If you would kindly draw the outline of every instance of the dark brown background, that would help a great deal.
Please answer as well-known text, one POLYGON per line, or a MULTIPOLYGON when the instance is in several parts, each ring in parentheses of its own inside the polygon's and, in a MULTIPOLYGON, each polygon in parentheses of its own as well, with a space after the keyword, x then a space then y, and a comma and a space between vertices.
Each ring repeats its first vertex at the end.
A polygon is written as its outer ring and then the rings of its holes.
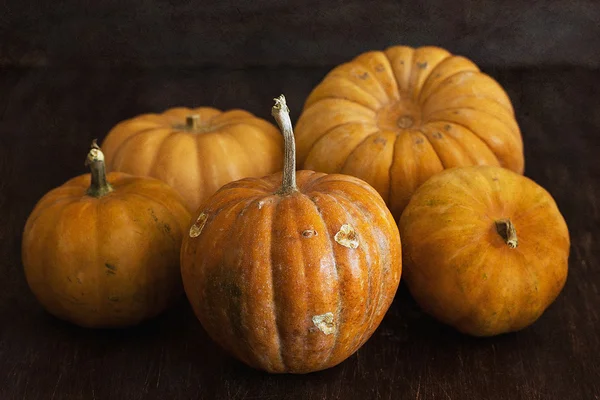
POLYGON ((600 231, 600 165, 598 154, 600 147, 600 1, 458 1, 432 0, 421 2, 361 1, 287 1, 221 2, 210 6, 192 2, 87 0, 37 3, 22 0, 0 3, 0 399, 281 399, 600 399, 600 270, 596 238, 600 231), (285 92, 295 120, 307 94, 331 67, 364 51, 395 44, 439 45, 472 58, 505 87, 513 101, 525 141, 526 174, 551 191, 570 226, 572 242, 569 277, 563 293, 535 325, 521 332, 487 339, 476 339, 461 335, 423 315, 402 286, 382 326, 359 352, 334 369, 305 376, 272 376, 252 370, 231 359, 210 342, 184 300, 160 318, 133 329, 120 331, 94 331, 77 328, 52 318, 40 308, 26 286, 20 258, 21 230, 35 202, 48 190, 85 171, 83 163, 91 138, 102 138, 114 123, 139 113, 163 110, 174 105, 240 107, 268 119, 272 97, 285 92))

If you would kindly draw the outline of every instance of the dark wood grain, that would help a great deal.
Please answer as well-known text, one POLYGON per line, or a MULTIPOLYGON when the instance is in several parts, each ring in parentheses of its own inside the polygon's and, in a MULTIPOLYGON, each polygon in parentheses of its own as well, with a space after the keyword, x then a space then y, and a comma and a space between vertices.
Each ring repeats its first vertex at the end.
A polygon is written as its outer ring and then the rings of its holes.
POLYGON ((467 55, 479 64, 505 66, 544 65, 565 65, 600 66, 600 2, 593 0, 545 0, 541 1, 503 0, 427 0, 423 1, 375 0, 277 0, 225 0, 210 2, 151 0, 66 0, 60 1, 6 0, 0 9, 0 65, 41 66, 98 66, 117 65, 140 66, 222 66, 241 67, 253 65, 274 66, 285 65, 308 66, 338 64, 362 52, 398 44, 417 46, 432 44, 439 45, 459 54, 467 55))
POLYGON ((209 105, 225 109, 239 106, 268 119, 273 97, 285 92, 294 121, 310 88, 327 72, 328 68, 290 68, 235 70, 215 69, 89 69, 35 68, 0 69, 0 400, 71 399, 419 399, 600 399, 600 251, 595 244, 600 233, 600 160, 600 111, 596 97, 600 82, 600 71, 579 68, 543 70, 529 69, 488 71, 506 87, 515 105, 524 136, 526 153, 526 173, 548 189, 557 201, 570 227, 572 242, 569 279, 561 295, 536 324, 521 332, 482 340, 461 335, 423 315, 402 286, 384 322, 363 348, 336 368, 304 376, 272 376, 248 368, 228 357, 209 340, 184 299, 165 315, 131 330, 95 331, 77 328, 51 317, 41 309, 26 286, 20 258, 21 230, 35 202, 47 191, 75 175, 85 172, 84 159, 92 138, 102 138, 114 123, 137 114, 178 105, 209 105))

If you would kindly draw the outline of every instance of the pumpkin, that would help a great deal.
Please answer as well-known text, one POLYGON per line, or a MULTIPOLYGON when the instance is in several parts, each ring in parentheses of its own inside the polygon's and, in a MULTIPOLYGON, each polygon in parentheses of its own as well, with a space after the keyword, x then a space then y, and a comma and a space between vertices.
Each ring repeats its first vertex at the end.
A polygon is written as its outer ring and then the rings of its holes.
POLYGON ((30 288, 43 307, 57 317, 84 327, 107 328, 130 326, 157 315, 183 295, 179 264, 179 254, 183 233, 187 228, 190 216, 180 196, 166 184, 156 179, 137 177, 117 172, 106 173, 102 151, 94 142, 85 163, 90 165, 91 173, 72 178, 61 186, 52 190, 40 199, 27 220, 22 238, 22 257, 26 278, 30 288))
POLYGON ((102 145, 105 153, 107 168, 111 171, 120 171, 135 175, 153 177, 162 180, 178 191, 190 211, 195 211, 205 199, 226 183, 246 177, 258 177, 280 171, 283 149, 281 136, 274 125, 243 110, 222 111, 208 107, 193 109, 178 107, 167 110, 161 114, 144 114, 117 124, 108 134, 102 145))
POLYGON ((382 51, 367 52, 333 69, 311 92, 295 128, 299 163, 302 168, 331 173, 341 173, 356 176, 370 183, 382 196, 397 219, 416 188, 434 174, 446 168, 473 165, 501 166, 522 174, 524 167, 523 144, 510 99, 500 85, 491 77, 481 72, 475 64, 466 58, 453 55, 441 48, 395 46, 382 51))
POLYGON ((567 225, 551 195, 537 183, 521 175, 500 167, 484 166, 472 166, 447 170, 431 178, 416 191, 401 217, 399 224, 402 240, 406 284, 419 305, 427 312, 439 320, 465 333, 477 336, 489 336, 522 329, 534 323, 561 292, 567 277, 570 240, 567 225))
POLYGON ((285 140, 285 163, 283 172, 261 178, 247 178, 225 185, 196 212, 188 234, 183 240, 181 262, 185 292, 198 318, 210 336, 225 349, 248 365, 274 373, 306 373, 331 367, 343 361, 365 343, 380 323, 392 301, 399 283, 401 272, 401 246, 397 225, 379 194, 365 182, 350 176, 302 171, 295 172, 295 154, 293 134, 284 95, 276 99, 272 112, 283 132, 285 140))

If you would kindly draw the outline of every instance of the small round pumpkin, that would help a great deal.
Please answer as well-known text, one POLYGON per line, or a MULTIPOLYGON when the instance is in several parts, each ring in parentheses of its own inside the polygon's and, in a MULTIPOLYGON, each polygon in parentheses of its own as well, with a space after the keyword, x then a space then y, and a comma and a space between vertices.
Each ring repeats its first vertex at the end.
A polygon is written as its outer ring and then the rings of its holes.
POLYGON ((279 171, 282 163, 283 143, 277 128, 270 123, 243 110, 232 110, 223 112, 214 108, 204 107, 193 109, 178 107, 167 110, 161 114, 144 114, 117 124, 108 134, 102 145, 106 158, 107 168, 111 171, 120 171, 135 175, 155 177, 167 183, 179 192, 189 210, 194 211, 211 195, 224 184, 246 177, 259 177, 279 171))
POLYGON ((473 165, 501 166, 522 174, 524 167, 523 144, 510 99, 500 85, 491 77, 481 72, 475 64, 466 58, 453 55, 441 48, 395 46, 382 51, 371 51, 333 69, 310 94, 295 128, 298 151, 298 161, 302 168, 329 173, 341 173, 356 176, 368 182, 382 195, 395 217, 399 217, 415 189, 432 175, 446 168, 473 165))
POLYGON ((562 290, 567 277, 570 240, 567 225, 551 195, 534 181, 506 169, 488 166, 474 166, 450 169, 432 177, 417 190, 402 215, 399 225, 403 243, 404 279, 411 293, 425 311, 462 332, 477 336, 489 336, 522 329, 536 321, 562 290))
POLYGON ((379 194, 365 182, 354 177, 295 170, 294 138, 284 95, 277 99, 272 111, 285 136, 285 163, 284 172, 262 178, 248 178, 225 185, 195 215, 194 222, 183 242, 181 260, 184 287, 191 305, 208 334, 225 349, 250 366, 276 373, 306 373, 331 367, 343 361, 365 343, 380 323, 393 300, 401 276, 401 246, 397 225, 379 194))
POLYGON ((180 196, 166 184, 156 179, 137 177, 115 172, 106 175, 102 151, 94 142, 85 163, 90 165, 91 173, 76 177, 49 192, 39 200, 26 223, 22 243, 22 259, 27 281, 33 293, 45 309, 57 317, 84 327, 107 328, 130 326, 159 314, 183 294, 179 265, 179 255, 183 233, 189 223, 190 216, 180 196))

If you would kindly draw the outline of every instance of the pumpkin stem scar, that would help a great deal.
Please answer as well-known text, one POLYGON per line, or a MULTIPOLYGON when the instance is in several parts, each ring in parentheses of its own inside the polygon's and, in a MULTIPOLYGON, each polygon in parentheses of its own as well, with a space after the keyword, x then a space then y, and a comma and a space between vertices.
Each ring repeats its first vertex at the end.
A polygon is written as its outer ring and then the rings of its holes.
POLYGON ((507 218, 495 221, 496 229, 498 233, 509 247, 515 249, 518 245, 518 239, 516 230, 511 220, 507 218))
POLYGON ((414 123, 414 119, 411 116, 405 115, 400 117, 397 120, 397 125, 399 128, 406 129, 412 127, 414 123))
POLYGON ((91 144, 91 148, 88 154, 85 162, 85 166, 89 166, 91 173, 91 183, 89 188, 87 189, 86 194, 95 198, 99 198, 113 191, 114 190, 106 178, 106 170, 105 166, 104 155, 97 143, 95 138, 91 144))
POLYGON ((189 236, 193 238, 198 237, 201 233, 206 223, 208 216, 208 215, 203 212, 197 217, 197 218, 193 225, 190 228, 189 232, 189 236))
POLYGON ((283 94, 274 99, 275 103, 272 109, 271 113, 278 125, 284 137, 284 156, 283 179, 282 185, 276 194, 283 195, 288 195, 297 191, 296 178, 296 153, 294 135, 292 125, 289 114, 290 111, 286 104, 286 100, 283 94))
POLYGON ((326 335, 329 335, 334 333, 336 329, 336 325, 334 319, 334 314, 331 312, 326 312, 328 313, 313 316, 312 319, 313 324, 323 333, 326 335))
POLYGON ((344 224, 336 234, 333 239, 339 244, 348 248, 355 249, 359 246, 358 234, 353 227, 348 224, 344 224))

